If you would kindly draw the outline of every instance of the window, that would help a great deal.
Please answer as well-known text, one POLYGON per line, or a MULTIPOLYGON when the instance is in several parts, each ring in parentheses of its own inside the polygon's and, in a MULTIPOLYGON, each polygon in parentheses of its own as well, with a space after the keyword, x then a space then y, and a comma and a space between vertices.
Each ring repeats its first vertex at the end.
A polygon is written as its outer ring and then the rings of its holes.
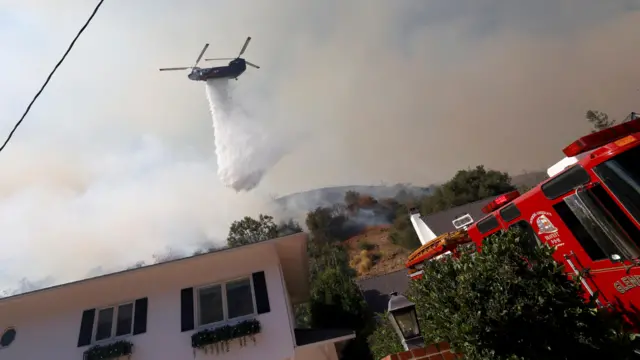
POLYGON ((0 349, 5 348, 12 344, 12 343, 15 339, 16 335, 16 331, 15 328, 11 327, 6 329, 5 329, 0 338, 0 349))
POLYGON ((640 146, 620 154, 609 160, 595 167, 594 170, 596 174, 612 192, 636 221, 640 222, 640 167, 637 165, 640 158, 640 146))
POLYGON ((541 185, 541 190, 547 199, 553 200, 582 185, 586 184, 591 180, 589 175, 583 167, 579 165, 574 165, 541 185))
POLYGON ((602 260, 607 258, 607 256, 594 239, 587 231, 578 218, 571 210, 565 202, 560 202, 552 206, 563 222, 571 232, 575 238, 582 246, 589 257, 594 261, 602 260))
POLYGON ((510 203, 512 204, 507 205, 499 211, 500 214, 504 220, 504 221, 509 222, 519 217, 521 214, 515 203, 510 203))
POLYGON ((626 215, 619 206, 600 184, 591 187, 590 192, 597 201, 597 203, 613 222, 616 226, 616 228, 623 230, 627 235, 625 238, 633 240, 637 246, 640 246, 640 231, 626 215))
POLYGON ((107 307, 86 309, 82 312, 77 346, 80 347, 86 346, 96 342, 100 342, 125 336, 142 334, 146 333, 147 327, 148 297, 144 297, 133 301, 107 307))
POLYGON ((94 337, 95 341, 100 341, 122 336, 130 335, 133 330, 133 321, 134 303, 127 303, 121 305, 99 309, 98 312, 94 337))
POLYGON ((198 310, 197 314, 198 325, 202 326, 240 318, 246 316, 255 314, 255 302, 253 290, 253 286, 251 278, 247 277, 220 284, 211 285, 198 289, 197 294, 197 306, 198 310))
POLYGON ((605 259, 614 254, 621 256, 626 259, 637 258, 640 254, 640 250, 631 239, 637 238, 639 232, 603 188, 599 184, 587 190, 581 190, 567 197, 561 203, 555 204, 554 208, 573 233, 576 238, 583 246, 585 250, 592 260, 598 260, 605 259))
POLYGON ((485 234, 491 231, 496 228, 500 225, 498 221, 494 215, 491 215, 481 220, 477 223, 477 227, 479 231, 483 234, 485 234))

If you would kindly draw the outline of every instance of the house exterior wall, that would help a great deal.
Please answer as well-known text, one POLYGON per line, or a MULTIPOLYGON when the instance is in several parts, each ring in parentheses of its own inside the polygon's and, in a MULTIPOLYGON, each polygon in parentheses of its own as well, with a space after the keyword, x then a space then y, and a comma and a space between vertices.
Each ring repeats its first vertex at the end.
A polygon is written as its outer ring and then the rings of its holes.
POLYGON ((98 308, 130 301, 144 297, 148 298, 146 332, 128 337, 135 345, 131 360, 184 359, 194 358, 190 336, 199 329, 181 332, 181 289, 211 284, 244 276, 250 276, 254 272, 264 271, 270 307, 269 312, 255 316, 262 324, 262 332, 256 336, 256 344, 250 341, 242 349, 235 340, 231 342, 230 351, 216 355, 196 351, 196 359, 216 358, 221 359, 253 359, 280 360, 294 357, 294 342, 289 319, 293 317, 287 300, 278 257, 273 247, 266 244, 239 251, 220 254, 211 254, 187 261, 164 264, 157 268, 142 269, 94 280, 65 289, 63 297, 45 294, 36 294, 29 298, 0 306, 0 331, 7 327, 14 327, 18 334, 10 346, 0 349, 0 359, 7 360, 83 359, 83 354, 90 346, 77 347, 82 315, 85 309, 98 308))
POLYGON ((338 356, 335 347, 333 343, 326 344, 315 346, 308 346, 297 348, 295 351, 295 357, 291 360, 338 360, 338 356))

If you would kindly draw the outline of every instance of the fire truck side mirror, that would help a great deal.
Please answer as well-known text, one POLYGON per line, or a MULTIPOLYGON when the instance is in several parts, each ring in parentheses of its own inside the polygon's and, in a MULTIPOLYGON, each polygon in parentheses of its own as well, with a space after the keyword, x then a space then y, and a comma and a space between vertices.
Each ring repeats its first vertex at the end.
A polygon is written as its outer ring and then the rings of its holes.
POLYGON ((611 262, 616 263, 620 262, 622 261, 622 257, 618 254, 611 254, 609 257, 611 262))

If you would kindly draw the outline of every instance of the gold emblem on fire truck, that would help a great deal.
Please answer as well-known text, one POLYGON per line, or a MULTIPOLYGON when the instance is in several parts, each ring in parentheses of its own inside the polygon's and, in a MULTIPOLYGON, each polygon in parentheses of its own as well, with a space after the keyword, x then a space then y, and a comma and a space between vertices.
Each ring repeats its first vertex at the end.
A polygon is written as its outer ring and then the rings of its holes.
POLYGON ((556 233, 558 230, 551 222, 545 214, 539 216, 536 220, 536 224, 538 228, 538 233, 541 234, 545 234, 556 233))

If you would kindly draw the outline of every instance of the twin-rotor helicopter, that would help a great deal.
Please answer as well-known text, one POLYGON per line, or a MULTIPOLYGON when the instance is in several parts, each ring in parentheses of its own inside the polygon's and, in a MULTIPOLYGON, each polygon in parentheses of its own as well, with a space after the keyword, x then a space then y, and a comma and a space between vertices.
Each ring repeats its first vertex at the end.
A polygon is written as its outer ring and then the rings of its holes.
POLYGON ((237 79, 240 75, 246 71, 248 65, 259 69, 260 67, 247 61, 241 57, 245 51, 252 37, 248 37, 245 42, 239 54, 236 58, 217 58, 205 59, 205 61, 231 60, 227 66, 222 66, 207 68, 200 68, 198 65, 210 44, 205 44, 194 65, 190 67, 184 67, 164 68, 158 69, 162 71, 191 70, 188 76, 189 79, 195 81, 206 81, 210 79, 221 79, 225 78, 230 79, 237 79))

